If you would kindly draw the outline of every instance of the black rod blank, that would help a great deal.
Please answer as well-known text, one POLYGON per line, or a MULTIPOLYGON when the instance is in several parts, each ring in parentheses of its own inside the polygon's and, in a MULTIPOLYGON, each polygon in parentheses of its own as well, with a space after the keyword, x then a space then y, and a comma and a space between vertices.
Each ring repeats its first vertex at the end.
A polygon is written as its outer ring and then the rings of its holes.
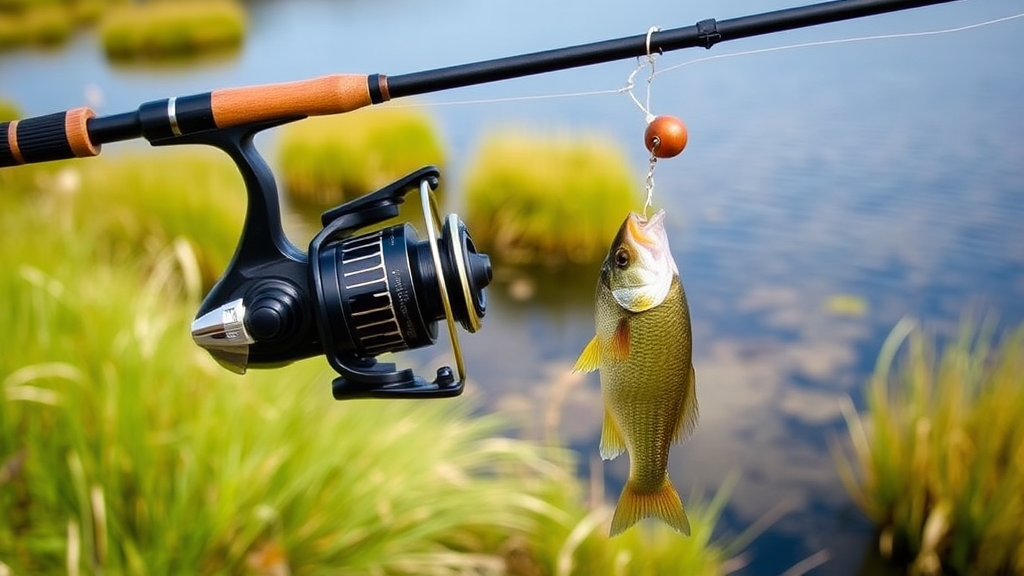
MULTIPOLYGON (((585 66, 646 55, 649 51, 656 53, 696 47, 710 48, 717 43, 822 24, 949 2, 955 0, 833 0, 828 2, 717 21, 711 18, 690 26, 651 33, 648 47, 648 33, 639 35, 454 66, 387 77, 371 75, 371 93, 388 94, 385 100, 585 66)), ((140 110, 110 116, 89 118, 87 128, 89 139, 95 145, 136 138, 144 135, 140 110)))
MULTIPOLYGON (((391 98, 415 95, 630 58, 648 54, 647 33, 634 36, 455 66, 387 77, 388 91, 391 98)), ((744 38, 953 1, 949 0, 835 0, 828 2, 719 21, 705 20, 695 25, 651 33, 650 50, 657 53, 695 47, 709 48, 719 42, 744 38)))

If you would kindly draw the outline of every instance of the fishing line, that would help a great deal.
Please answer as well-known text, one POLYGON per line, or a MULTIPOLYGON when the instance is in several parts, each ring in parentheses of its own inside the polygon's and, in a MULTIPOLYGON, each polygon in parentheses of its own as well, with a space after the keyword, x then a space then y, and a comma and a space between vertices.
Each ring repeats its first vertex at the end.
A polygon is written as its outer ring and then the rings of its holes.
POLYGON ((928 31, 888 34, 808 42, 781 46, 715 55, 696 59, 670 66, 662 70, 656 74, 664 73, 697 63, 733 57, 775 52, 793 49, 868 41, 931 36, 960 32, 978 28, 1024 17, 1024 12, 978 23, 952 28, 928 31))
MULTIPOLYGON (((652 34, 660 28, 656 26, 651 26, 648 31, 646 37, 646 60, 638 59, 638 65, 628 77, 627 84, 628 94, 644 115, 645 121, 648 125, 656 118, 651 111, 651 90, 653 81, 656 75, 655 65, 656 61, 656 55, 652 54, 650 46, 652 34), (633 90, 636 75, 646 67, 650 70, 646 83, 646 96, 644 105, 639 101, 633 90)), ((646 198, 643 210, 644 218, 648 218, 648 210, 653 205, 654 176, 657 159, 655 152, 658 142, 652 147, 649 159, 649 168, 644 183, 646 198)))
MULTIPOLYGON (((652 75, 659 75, 698 63, 729 58, 804 48, 860 42, 944 35, 967 31, 1018 19, 1024 18, 1024 12, 952 28, 924 31, 887 34, 808 42, 714 55, 690 60, 661 69, 652 75)), ((650 106, 644 107, 634 93, 635 85, 635 76, 644 67, 643 58, 638 58, 638 67, 628 77, 626 85, 619 88, 574 92, 505 97, 497 98, 398 104, 388 104, 393 108, 413 108, 504 103, 623 94, 627 94, 643 110, 648 111, 650 106)))

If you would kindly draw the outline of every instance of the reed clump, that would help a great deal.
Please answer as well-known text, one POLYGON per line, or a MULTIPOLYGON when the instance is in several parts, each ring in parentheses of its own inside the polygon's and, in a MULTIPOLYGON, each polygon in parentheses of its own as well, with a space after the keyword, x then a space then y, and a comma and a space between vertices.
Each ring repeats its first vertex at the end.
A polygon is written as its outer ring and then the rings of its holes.
POLYGON ((607 250, 609 241, 628 212, 640 208, 638 183, 623 153, 608 139, 590 135, 550 137, 513 130, 498 133, 485 139, 465 179, 466 221, 478 246, 490 253, 500 262, 521 265, 558 267, 568 264, 587 264, 600 261, 607 250))
POLYGON ((443 166, 445 159, 445 151, 438 131, 429 115, 418 109, 383 107, 359 110, 340 115, 309 118, 286 126, 281 130, 278 172, 283 190, 289 198, 301 205, 316 208, 332 207, 375 190, 425 165, 443 166))
POLYGON ((67 40, 75 30, 76 24, 75 13, 63 4, 38 2, 24 5, 16 3, 0 4, 0 49, 26 45, 49 46, 58 44, 67 40))
POLYGON ((120 5, 105 12, 100 23, 101 42, 108 58, 118 61, 141 60, 146 61, 175 60, 202 54, 232 52, 243 44, 247 27, 247 19, 244 6, 236 0, 177 0, 167 1, 132 2, 120 5))
POLYGON ((1024 325, 996 342, 990 328, 975 329, 966 322, 956 340, 939 351, 928 336, 907 319, 898 323, 882 348, 867 393, 867 412, 858 416, 848 404, 845 412, 854 455, 836 458, 845 484, 859 505, 880 526, 880 550, 884 556, 908 565, 911 575, 980 575, 1024 574, 1024 426, 1020 426, 1024 408, 1024 325), (894 361, 904 342, 907 348, 898 365, 894 361))

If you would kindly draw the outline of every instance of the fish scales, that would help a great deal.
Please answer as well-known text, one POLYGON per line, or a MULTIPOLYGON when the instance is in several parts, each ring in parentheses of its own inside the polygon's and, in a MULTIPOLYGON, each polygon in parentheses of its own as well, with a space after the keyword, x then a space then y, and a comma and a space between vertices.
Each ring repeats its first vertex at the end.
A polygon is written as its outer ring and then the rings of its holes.
MULTIPOLYGON (((627 316, 630 332, 630 356, 625 362, 609 364, 601 370, 602 393, 624 438, 630 458, 631 475, 636 482, 636 489, 654 490, 662 485, 667 467, 670 445, 683 412, 691 362, 690 321, 684 293, 678 278, 674 278, 668 297, 662 304, 649 310, 627 316), (665 338, 665 333, 680 334, 680 338, 665 338)), ((600 315, 606 318, 600 330, 602 341, 610 340, 617 326, 610 309, 600 315)), ((603 289, 602 306, 619 308, 609 291, 603 289)))
POLYGON ((629 214, 614 239, 602 267, 596 292, 595 313, 596 334, 580 355, 574 371, 599 370, 605 411, 600 448, 602 459, 613 459, 624 451, 629 453, 630 471, 611 522, 610 534, 615 536, 645 517, 658 517, 683 534, 690 534, 690 526, 681 501, 667 473, 670 446, 688 437, 695 426, 698 412, 693 368, 691 327, 687 302, 676 264, 672 258, 664 225, 664 211, 660 211, 648 220, 634 213, 629 214))

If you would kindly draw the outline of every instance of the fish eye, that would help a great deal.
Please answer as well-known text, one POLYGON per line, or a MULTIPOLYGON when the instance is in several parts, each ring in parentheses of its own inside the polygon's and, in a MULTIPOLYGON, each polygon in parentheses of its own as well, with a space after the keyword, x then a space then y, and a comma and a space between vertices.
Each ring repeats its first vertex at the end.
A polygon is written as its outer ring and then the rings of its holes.
POLYGON ((614 258, 615 265, 620 268, 624 268, 628 266, 630 262, 630 255, 628 250, 624 247, 620 247, 615 253, 614 258))

